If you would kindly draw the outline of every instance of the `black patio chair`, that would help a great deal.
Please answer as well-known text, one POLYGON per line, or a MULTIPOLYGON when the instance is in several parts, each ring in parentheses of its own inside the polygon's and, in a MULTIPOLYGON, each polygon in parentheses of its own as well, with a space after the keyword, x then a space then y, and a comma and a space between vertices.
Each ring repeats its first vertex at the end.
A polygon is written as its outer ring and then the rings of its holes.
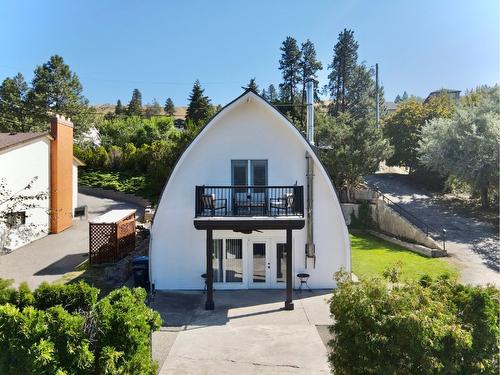
POLYGON ((224 210, 224 213, 227 217, 227 199, 225 198, 216 199, 215 194, 203 194, 201 197, 202 209, 203 211, 208 210, 210 210, 211 216, 215 216, 215 212, 218 210, 224 210))
POLYGON ((278 215, 281 211, 285 211, 285 215, 287 215, 294 212, 295 204, 295 198, 294 194, 290 193, 286 193, 288 194, 284 194, 281 198, 272 198, 270 201, 270 208, 273 209, 273 208, 278 211, 278 215))

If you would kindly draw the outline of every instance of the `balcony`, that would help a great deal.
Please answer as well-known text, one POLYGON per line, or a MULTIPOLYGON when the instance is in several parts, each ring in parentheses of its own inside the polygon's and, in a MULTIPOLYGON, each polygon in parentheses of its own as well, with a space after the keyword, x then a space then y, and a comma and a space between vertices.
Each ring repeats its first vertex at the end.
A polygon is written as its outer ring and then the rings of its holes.
POLYGON ((208 186, 204 185, 202 186, 196 186, 195 195, 195 218, 279 218, 304 217, 304 195, 303 186, 208 186))

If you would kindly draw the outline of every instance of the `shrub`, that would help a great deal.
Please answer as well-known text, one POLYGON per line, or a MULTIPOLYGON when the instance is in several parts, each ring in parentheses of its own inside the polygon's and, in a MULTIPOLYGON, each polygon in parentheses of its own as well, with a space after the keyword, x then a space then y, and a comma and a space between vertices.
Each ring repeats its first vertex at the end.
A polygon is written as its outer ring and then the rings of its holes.
POLYGON ((392 284, 380 279, 363 280, 359 283, 350 282, 345 273, 339 273, 337 277, 338 288, 334 290, 330 308, 334 322, 330 329, 333 337, 329 344, 331 349, 329 360, 334 374, 474 374, 478 373, 497 374, 499 370, 498 342, 499 338, 498 322, 499 290, 493 287, 482 287, 464 286, 444 277, 434 281, 428 277, 420 283, 392 284))
POLYGON ((99 365, 100 373, 105 373, 106 368, 119 368, 118 373, 143 374, 156 374, 156 364, 150 358, 150 332, 159 328, 162 323, 159 314, 147 307, 144 303, 146 296, 145 290, 141 288, 130 289, 122 288, 112 292, 96 306, 96 317, 98 324, 99 357, 101 361, 99 365))
POLYGON ((10 304, 0 305, 0 374, 88 374, 93 365, 94 357, 89 348, 89 343, 85 336, 83 317, 69 313, 60 306, 51 308, 46 311, 37 310, 32 307, 26 307, 22 311, 10 304))
POLYGON ((124 374, 151 375, 156 374, 157 365, 150 357, 150 336, 152 331, 158 329, 161 324, 160 315, 145 305, 146 292, 140 288, 134 289, 122 288, 114 291, 101 300, 97 302, 98 289, 91 287, 84 283, 64 285, 56 285, 42 284, 32 295, 25 284, 17 291, 10 286, 12 282, 0 279, 0 298, 3 298, 0 307, 0 374, 124 374))
POLYGON ((57 284, 49 284, 45 281, 34 291, 34 306, 38 309, 44 310, 54 306, 60 305, 66 310, 70 312, 81 310, 86 311, 90 311, 96 303, 99 290, 83 282, 72 284, 63 285, 57 284))

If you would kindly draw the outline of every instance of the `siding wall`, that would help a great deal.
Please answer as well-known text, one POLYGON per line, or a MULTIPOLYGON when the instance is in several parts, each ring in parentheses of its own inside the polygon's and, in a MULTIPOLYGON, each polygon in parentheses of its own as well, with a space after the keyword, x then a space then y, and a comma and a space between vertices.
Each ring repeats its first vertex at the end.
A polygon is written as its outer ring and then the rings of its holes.
MULTIPOLYGON (((5 179, 11 192, 16 192, 23 188, 34 176, 39 177, 30 190, 23 191, 22 194, 34 195, 40 192, 44 192, 49 193, 50 181, 50 140, 46 138, 42 138, 29 143, 23 144, 0 152, 0 179, 5 179)), ((34 229, 28 237, 15 232, 10 234, 11 240, 10 248, 16 248, 47 234, 49 229, 49 199, 35 202, 39 207, 27 210, 26 224, 25 229, 30 225, 34 226, 34 229)), ((0 205, 0 211, 6 207, 0 205)))

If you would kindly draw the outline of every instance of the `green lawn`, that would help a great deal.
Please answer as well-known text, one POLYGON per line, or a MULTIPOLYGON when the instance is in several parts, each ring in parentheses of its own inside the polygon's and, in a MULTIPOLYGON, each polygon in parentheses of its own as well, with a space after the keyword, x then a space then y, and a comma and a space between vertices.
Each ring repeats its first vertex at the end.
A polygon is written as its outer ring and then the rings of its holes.
POLYGON ((402 279, 411 280, 418 280, 422 275, 427 274, 434 278, 440 274, 447 273, 453 276, 457 276, 458 274, 456 269, 446 261, 438 258, 428 258, 407 250, 397 245, 390 243, 366 233, 360 234, 350 234, 352 253, 352 267, 353 273, 361 279, 369 277, 381 277, 384 270, 399 261, 402 263, 402 271, 401 275, 402 279))

